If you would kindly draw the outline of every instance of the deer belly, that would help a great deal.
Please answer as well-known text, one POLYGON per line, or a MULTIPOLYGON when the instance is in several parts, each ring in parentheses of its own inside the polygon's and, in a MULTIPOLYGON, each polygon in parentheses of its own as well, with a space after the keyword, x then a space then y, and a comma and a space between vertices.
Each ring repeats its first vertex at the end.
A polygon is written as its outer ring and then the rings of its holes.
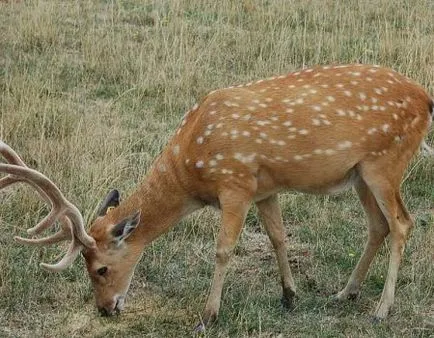
POLYGON ((279 173, 273 172, 272 176, 267 170, 260 170, 257 177, 257 192, 254 200, 259 201, 278 192, 288 190, 314 194, 335 194, 350 189, 359 177, 356 167, 345 170, 329 170, 322 168, 315 170, 307 168, 304 172, 295 172, 289 171, 279 173))

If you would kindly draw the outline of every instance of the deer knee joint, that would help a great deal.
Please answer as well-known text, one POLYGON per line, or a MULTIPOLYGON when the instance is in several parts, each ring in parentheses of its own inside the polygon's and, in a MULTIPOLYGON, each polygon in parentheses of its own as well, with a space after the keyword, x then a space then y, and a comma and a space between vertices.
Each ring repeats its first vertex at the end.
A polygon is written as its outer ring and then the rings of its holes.
POLYGON ((217 249, 216 254, 216 259, 218 263, 227 263, 232 255, 233 251, 232 249, 217 249))

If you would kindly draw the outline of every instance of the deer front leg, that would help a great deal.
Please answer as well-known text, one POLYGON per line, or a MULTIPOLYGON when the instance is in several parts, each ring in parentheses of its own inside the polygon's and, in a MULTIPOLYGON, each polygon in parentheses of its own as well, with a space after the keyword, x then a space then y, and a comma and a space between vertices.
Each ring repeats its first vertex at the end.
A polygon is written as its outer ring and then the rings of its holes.
POLYGON ((283 292, 282 303, 286 308, 291 308, 293 304, 293 300, 296 293, 295 284, 291 273, 290 266, 288 261, 285 237, 285 231, 282 219, 280 206, 279 204, 277 195, 272 195, 266 199, 256 203, 257 206, 266 231, 274 248, 280 272, 283 292))
POLYGON ((217 319, 220 306, 222 290, 223 285, 228 263, 233 253, 234 248, 237 242, 249 208, 251 203, 251 198, 244 195, 231 192, 219 198, 222 211, 222 225, 218 236, 216 254, 216 265, 212 284, 204 311, 200 323, 196 327, 196 331, 203 331, 207 325, 211 323, 217 319))

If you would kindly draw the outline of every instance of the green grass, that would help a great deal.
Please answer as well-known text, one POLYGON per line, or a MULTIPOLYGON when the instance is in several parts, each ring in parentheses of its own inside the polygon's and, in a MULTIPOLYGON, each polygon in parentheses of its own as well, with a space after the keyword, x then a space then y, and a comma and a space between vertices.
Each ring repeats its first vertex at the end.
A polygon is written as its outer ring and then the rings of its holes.
MULTIPOLYGON (((79 206, 88 221, 92 218, 100 201, 110 188, 117 187, 125 194, 130 193, 145 174, 154 157, 161 151, 184 112, 210 90, 283 73, 314 64, 357 62, 381 64, 393 68, 420 82, 432 95, 434 91, 433 54, 434 29, 432 1, 314 1, 263 1, 259 0, 183 1, 66 1, 30 0, 0 3, 0 137, 18 151, 29 165, 43 172, 60 186, 70 200, 79 206)), ((355 194, 349 193, 331 197, 285 194, 281 199, 288 236, 289 255, 298 290, 296 305, 292 312, 281 309, 279 276, 270 244, 254 212, 250 213, 227 276, 219 321, 205 332, 205 336, 216 337, 428 337, 434 335, 434 228, 432 211, 434 207, 434 159, 417 157, 412 164, 402 188, 404 197, 417 224, 408 243, 399 275, 395 303, 389 319, 374 326, 369 318, 381 294, 388 263, 388 246, 383 247, 371 268, 359 299, 353 302, 335 304, 330 297, 344 286, 362 250, 366 238, 365 219, 355 194)), ((14 235, 22 235, 47 213, 47 208, 30 188, 22 186, 8 189, 0 194, 0 337, 171 337, 190 336, 204 306, 214 267, 215 240, 219 225, 218 214, 209 208, 194 214, 147 248, 135 274, 124 314, 114 318, 100 318, 95 310, 91 287, 81 260, 62 274, 50 274, 38 268, 41 261, 54 261, 65 247, 37 249, 20 246, 12 240, 14 235)), ((433 145, 434 136, 431 132, 427 141, 433 145)))

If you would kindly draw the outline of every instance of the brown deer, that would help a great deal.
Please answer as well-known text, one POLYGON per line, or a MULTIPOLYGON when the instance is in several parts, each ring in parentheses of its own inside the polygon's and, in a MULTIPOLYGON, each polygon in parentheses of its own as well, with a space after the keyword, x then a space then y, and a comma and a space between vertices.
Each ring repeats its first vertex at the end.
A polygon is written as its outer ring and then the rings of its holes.
POLYGON ((377 66, 357 65, 320 66, 284 75, 211 92, 185 115, 178 129, 160 156, 156 159, 144 181, 131 196, 121 203, 118 191, 112 191, 103 202, 88 234, 84 229, 83 220, 76 207, 66 200, 55 185, 40 173, 26 167, 15 152, 4 143, 0 144, 1 152, 10 164, 0 164, 0 171, 9 174, 0 181, 0 188, 20 180, 33 184, 44 199, 51 202, 53 209, 48 216, 28 233, 35 236, 59 219, 62 225, 60 233, 43 239, 16 238, 19 242, 44 245, 70 238, 72 242, 64 258, 56 265, 40 264, 46 269, 56 271, 64 270, 82 252, 93 285, 97 306, 102 314, 109 315, 122 310, 134 269, 146 245, 166 232, 186 215, 206 205, 212 205, 222 210, 222 223, 217 242, 215 271, 209 296, 198 329, 202 329, 217 318, 226 269, 252 202, 256 204, 276 254, 282 282, 284 303, 291 307, 296 291, 288 262, 284 228, 277 196, 282 190, 291 189, 302 192, 328 194, 354 187, 368 218, 368 239, 364 250, 346 286, 336 297, 341 300, 356 297, 374 256, 386 237, 390 233, 390 257, 389 268, 382 295, 374 314, 377 319, 385 318, 393 302, 399 265, 407 237, 414 224, 400 196, 400 186, 404 172, 411 158, 421 145, 432 121, 433 101, 420 86, 395 71, 377 66))

